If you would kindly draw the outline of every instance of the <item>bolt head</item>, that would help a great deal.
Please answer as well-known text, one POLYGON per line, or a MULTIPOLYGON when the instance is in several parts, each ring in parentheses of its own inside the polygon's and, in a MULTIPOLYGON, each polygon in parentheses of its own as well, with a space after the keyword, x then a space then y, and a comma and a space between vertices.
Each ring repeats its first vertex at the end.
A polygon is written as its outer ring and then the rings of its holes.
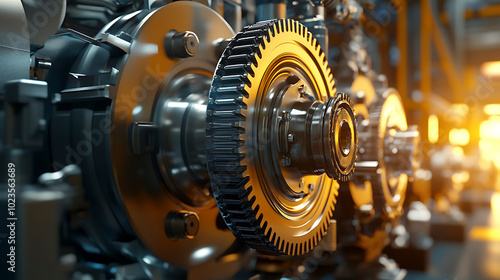
POLYGON ((198 52, 199 47, 199 43, 198 38, 195 33, 188 31, 184 33, 183 40, 185 51, 188 55, 189 56, 195 56, 198 52))
POLYGON ((184 229, 186 237, 190 239, 195 237, 194 236, 197 234, 199 227, 199 221, 196 215, 190 213, 184 215, 184 229))
POLYGON ((198 54, 199 47, 199 40, 197 36, 194 32, 188 31, 179 32, 174 30, 171 30, 166 34, 164 43, 166 52, 169 57, 174 58, 183 58, 192 57, 198 54))

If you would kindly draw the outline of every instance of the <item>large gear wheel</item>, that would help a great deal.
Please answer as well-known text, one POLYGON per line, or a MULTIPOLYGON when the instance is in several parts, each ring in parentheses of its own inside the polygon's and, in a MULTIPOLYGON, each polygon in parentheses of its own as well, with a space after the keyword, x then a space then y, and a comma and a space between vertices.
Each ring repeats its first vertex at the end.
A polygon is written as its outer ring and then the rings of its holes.
POLYGON ((339 186, 336 180, 348 180, 353 172, 357 143, 357 133, 349 98, 344 94, 336 94, 335 85, 324 54, 316 41, 304 26, 295 21, 286 19, 261 22, 247 27, 232 39, 221 58, 212 83, 207 110, 207 160, 213 193, 224 220, 233 233, 251 247, 265 253, 292 255, 298 255, 306 253, 316 246, 327 230, 333 213, 339 186))

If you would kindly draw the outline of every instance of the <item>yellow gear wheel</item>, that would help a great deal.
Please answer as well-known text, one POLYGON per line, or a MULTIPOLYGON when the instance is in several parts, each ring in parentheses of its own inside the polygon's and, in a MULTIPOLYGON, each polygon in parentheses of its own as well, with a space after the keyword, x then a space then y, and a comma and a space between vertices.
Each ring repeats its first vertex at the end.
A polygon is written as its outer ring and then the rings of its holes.
POLYGON ((297 255, 306 253, 316 246, 326 232, 333 214, 339 185, 336 180, 348 180, 353 172, 357 143, 357 135, 353 110, 346 94, 336 94, 335 85, 323 51, 306 27, 293 20, 284 19, 261 22, 247 27, 233 38, 224 52, 212 82, 207 110, 207 153, 208 167, 215 199, 225 221, 234 234, 249 246, 266 253, 297 255))

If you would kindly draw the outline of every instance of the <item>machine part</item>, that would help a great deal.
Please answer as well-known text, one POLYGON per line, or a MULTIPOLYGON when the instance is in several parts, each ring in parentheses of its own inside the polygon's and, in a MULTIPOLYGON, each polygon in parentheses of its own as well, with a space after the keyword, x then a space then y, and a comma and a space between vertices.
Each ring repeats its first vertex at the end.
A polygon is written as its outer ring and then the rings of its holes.
POLYGON ((326 0, 324 3, 325 8, 333 13, 333 20, 338 23, 349 26, 353 26, 363 14, 363 10, 358 1, 352 0, 326 0))
POLYGON ((255 4, 257 8, 256 17, 256 21, 260 21, 285 18, 287 17, 287 5, 285 0, 257 0, 255 4))
POLYGON ((62 91, 56 104, 57 110, 52 123, 52 145, 53 157, 56 162, 76 161, 82 168, 87 196, 91 204, 91 221, 92 239, 85 241, 100 251, 100 255, 137 260, 152 254, 172 266, 193 267, 222 256, 237 239, 226 227, 218 227, 219 211, 211 194, 206 164, 205 133, 206 104, 211 79, 219 58, 216 54, 214 42, 220 38, 227 39, 233 37, 234 33, 224 20, 208 7, 194 2, 178 1, 157 9, 139 11, 117 18, 101 30, 95 39, 99 44, 89 43, 76 59, 67 83, 71 88, 62 91), (184 58, 169 57, 163 49, 166 35, 171 30, 194 32, 199 39, 198 54, 184 58), (199 225, 195 235, 190 228, 183 238, 168 238, 164 224, 169 213, 183 213, 187 211, 198 217, 199 225), (130 43, 128 54, 121 48, 101 42, 109 34, 130 43), (84 155, 80 152, 85 143, 84 155))
POLYGON ((179 32, 177 31, 173 30, 169 31, 165 37, 165 49, 168 56, 172 58, 176 57, 181 58, 193 57, 198 53, 199 45, 199 40, 195 33, 188 31, 179 32))
POLYGON ((335 220, 331 220, 330 223, 330 227, 327 233, 315 249, 316 250, 321 252, 324 251, 331 252, 335 252, 337 249, 337 221, 335 220))
POLYGON ((66 12, 66 16, 64 20, 63 26, 81 31, 92 36, 96 35, 103 27, 116 18, 132 12, 136 10, 133 0, 101 0, 97 1, 93 0, 72 0, 67 2, 66 12))
POLYGON ((306 26, 313 36, 318 42, 325 53, 325 57, 329 58, 328 57, 328 52, 329 48, 328 44, 329 40, 328 33, 328 29, 325 23, 325 8, 321 5, 314 5, 311 1, 305 0, 300 1, 292 1, 291 6, 293 13, 293 18, 299 20, 302 24, 306 26))
POLYGON ((183 211, 185 212, 170 212, 167 216, 165 223, 165 231, 168 237, 173 239, 182 238, 193 239, 197 233, 199 229, 199 219, 196 213, 183 211))
POLYGON ((47 123, 44 117, 44 105, 47 98, 47 82, 25 79, 20 80, 13 80, 6 83, 4 87, 6 94, 2 96, 3 114, 0 119, 5 122, 0 129, 0 134, 3 138, 0 147, 1 150, 8 149, 41 149, 43 146, 43 137, 46 130, 47 123))
POLYGON ((372 187, 375 210, 383 216, 392 219, 400 215, 405 197, 409 177, 419 165, 420 157, 420 138, 419 133, 416 127, 408 127, 404 108, 400 97, 395 89, 389 88, 384 91, 374 99, 373 104, 369 107, 370 115, 369 122, 364 125, 360 126, 359 138, 363 143, 363 147, 364 151, 360 152, 360 163, 367 161, 378 161, 379 165, 377 171, 373 174, 372 187))
POLYGON ((357 75, 357 76, 352 83, 350 90, 350 92, 353 96, 351 97, 357 106, 358 110, 355 109, 355 111, 358 115, 362 114, 364 119, 368 120, 369 119, 367 106, 368 108, 373 101, 376 95, 376 91, 373 82, 367 77, 363 75, 357 75))
POLYGON ((325 234, 332 216, 338 192, 338 183, 327 175, 332 175, 337 179, 347 180, 352 174, 357 146, 357 135, 353 112, 348 97, 344 94, 335 95, 335 85, 324 55, 316 39, 308 32, 306 27, 295 21, 287 19, 261 22, 244 28, 229 44, 220 60, 212 83, 207 110, 207 147, 208 167, 213 193, 224 220, 233 233, 251 247, 266 253, 293 255, 303 254, 314 248, 325 234), (309 94, 301 94, 305 90, 309 94))
POLYGON ((43 46, 47 38, 55 34, 62 25, 66 12, 66 0, 21 0, 25 11, 28 24, 25 27, 30 37, 30 43, 34 45, 43 46))
MULTIPOLYGON (((235 241, 229 232, 216 226, 218 210, 206 187, 208 183, 208 176, 201 171, 197 172, 204 165, 204 113, 209 83, 217 62, 213 42, 219 38, 229 38, 233 36, 232 30, 220 16, 202 4, 181 1, 169 4, 162 8, 152 11, 136 30, 130 54, 121 67, 116 86, 110 89, 115 97, 114 124, 115 128, 111 133, 111 155, 117 175, 115 179, 131 224, 143 243, 157 256, 169 263, 184 266, 194 266, 220 255, 235 241), (159 152, 152 159, 151 155, 133 155, 124 141, 128 133, 129 124, 136 121, 153 122, 159 127, 159 152), (184 59, 170 58, 163 52, 150 49, 157 45, 162 47, 166 32, 157 26, 166 26, 169 30, 192 31, 199 39, 198 55, 184 59), (189 211, 197 214, 199 221, 199 229, 195 239, 183 239, 171 240, 164 232, 164 221, 167 213, 184 211, 189 211), (207 252, 202 255, 195 252, 203 249, 207 252), (198 150, 203 151, 199 154, 193 154, 198 150)), ((116 27, 110 26, 100 32, 105 33, 116 27)))
POLYGON ((4 89, 3 87, 7 81, 21 79, 25 79, 29 78, 30 62, 30 43, 28 35, 25 33, 24 28, 28 25, 22 3, 18 0, 5 0, 0 2, 0 16, 7 24, 2 24, 0 28, 0 57, 2 57, 2 63, 0 67, 0 93, 4 93, 4 89))

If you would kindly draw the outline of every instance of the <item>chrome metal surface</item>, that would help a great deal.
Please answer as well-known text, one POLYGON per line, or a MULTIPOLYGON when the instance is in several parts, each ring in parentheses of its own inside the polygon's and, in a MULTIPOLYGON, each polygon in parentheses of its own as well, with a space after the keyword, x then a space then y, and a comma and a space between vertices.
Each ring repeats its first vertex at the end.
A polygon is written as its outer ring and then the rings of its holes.
MULTIPOLYGON (((110 95, 114 102, 112 121, 114 129, 111 133, 111 155, 114 167, 116 184, 132 227, 142 243, 158 257, 169 263, 186 267, 199 265, 219 256, 231 246, 235 239, 231 232, 217 227, 216 222, 219 212, 214 200, 204 191, 203 174, 198 168, 203 162, 203 156, 196 156, 196 150, 202 150, 204 141, 199 141, 202 133, 201 119, 197 118, 195 111, 202 115, 204 108, 201 101, 204 90, 203 85, 208 77, 212 77, 218 58, 212 42, 220 38, 231 38, 233 34, 232 30, 220 16, 206 6, 192 2, 181 1, 172 3, 149 13, 137 27, 130 48, 130 53, 121 66, 116 85, 110 88, 110 95), (135 155, 128 148, 126 139, 130 122, 155 122, 162 130, 159 135, 161 143, 158 155, 135 155), (183 59, 168 57, 163 49, 165 36, 169 30, 187 30, 195 32, 200 41, 198 55, 183 59), (199 219, 199 231, 193 239, 172 239, 166 236, 164 225, 167 213, 180 211, 188 211, 196 214, 199 219), (191 132, 182 132, 183 124, 172 124, 171 121, 184 121, 190 124, 195 123, 191 132), (175 102, 191 102, 193 111, 175 107, 175 102), (194 75, 198 77, 199 89, 190 79, 194 75), (172 158, 182 154, 177 160, 172 158), (165 100, 172 96, 171 102, 165 100), (202 254, 196 253, 200 250, 204 250, 202 254)), ((127 22, 118 20, 105 27, 101 34, 113 29, 113 24, 121 24, 127 22)))
POLYGON ((332 216, 337 195, 338 183, 326 175, 340 179, 348 178, 352 171, 357 142, 353 111, 345 94, 336 95, 333 78, 327 65, 325 56, 316 40, 304 26, 293 20, 274 20, 255 24, 244 29, 229 44, 221 59, 212 84, 207 111, 207 146, 209 171, 213 192, 224 219, 234 234, 254 248, 267 253, 294 255, 304 254, 316 246, 326 232, 332 216))

